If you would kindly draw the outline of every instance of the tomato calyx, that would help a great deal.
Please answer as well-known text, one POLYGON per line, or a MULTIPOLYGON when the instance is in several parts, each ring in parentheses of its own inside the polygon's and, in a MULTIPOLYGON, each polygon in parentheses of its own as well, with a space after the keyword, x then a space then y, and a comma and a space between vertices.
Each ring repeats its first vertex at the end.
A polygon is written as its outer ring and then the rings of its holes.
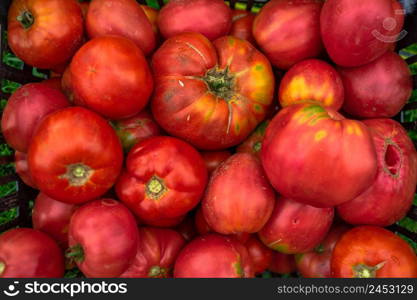
POLYGON ((3 274, 6 268, 6 266, 4 262, 0 261, 0 276, 3 274))
POLYGON ((71 247, 66 250, 65 257, 75 262, 82 262, 84 259, 84 251, 81 245, 82 244, 77 244, 71 247))
POLYGON ((205 82, 209 88, 209 91, 215 95, 216 97, 224 99, 226 101, 231 101, 235 92, 234 89, 234 77, 229 71, 228 67, 221 69, 217 67, 217 66, 207 71, 206 75, 202 78, 205 82))
POLYGON ((389 139, 385 139, 383 152, 384 154, 383 168, 384 172, 392 177, 396 178, 399 177, 399 171, 401 168, 403 160, 403 153, 400 147, 395 142, 388 138, 389 139))
POLYGON ((156 265, 154 266, 153 266, 149 269, 148 276, 154 278, 167 278, 168 276, 169 269, 168 268, 164 268, 157 265, 156 265))
POLYGON ((365 264, 358 264, 352 267, 353 271, 354 278, 376 278, 376 272, 382 268, 385 264, 386 262, 384 261, 374 266, 369 266, 365 264))
POLYGON ((259 142, 254 143, 253 148, 253 150, 255 153, 260 151, 262 147, 262 142, 258 141, 259 142))
POLYGON ((314 249, 315 252, 319 254, 322 254, 325 250, 325 248, 323 244, 318 244, 320 245, 317 245, 314 249))
POLYGON ((20 23, 24 29, 28 29, 33 25, 34 21, 34 17, 30 11, 24 11, 19 15, 16 17, 17 21, 20 22, 20 23))
POLYGON ((244 278, 244 269, 243 269, 241 261, 240 260, 235 263, 234 262, 233 268, 234 266, 235 271, 239 278, 244 278))
POLYGON ((90 167, 81 163, 75 163, 77 164, 72 164, 67 166, 67 172, 64 174, 60 176, 60 178, 67 179, 69 182, 71 186, 81 186, 85 184, 89 179, 92 175, 93 171, 90 167))
POLYGON ((155 175, 153 175, 150 180, 146 183, 145 189, 146 195, 150 198, 154 200, 157 200, 161 198, 163 194, 167 193, 167 188, 163 180, 159 177, 155 175))

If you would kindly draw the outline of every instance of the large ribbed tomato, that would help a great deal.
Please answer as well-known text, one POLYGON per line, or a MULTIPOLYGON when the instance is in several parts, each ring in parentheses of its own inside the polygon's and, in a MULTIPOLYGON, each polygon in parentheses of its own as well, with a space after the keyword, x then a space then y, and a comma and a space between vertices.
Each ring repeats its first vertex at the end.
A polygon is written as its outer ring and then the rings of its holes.
POLYGON ((264 55, 253 47, 249 42, 230 36, 219 38, 213 44, 199 33, 186 33, 168 39, 155 54, 152 61, 156 84, 154 96, 152 102, 152 109, 156 120, 166 131, 185 140, 202 149, 213 150, 227 148, 238 144, 243 141, 264 118, 272 100, 274 88, 274 78, 270 64, 264 55))

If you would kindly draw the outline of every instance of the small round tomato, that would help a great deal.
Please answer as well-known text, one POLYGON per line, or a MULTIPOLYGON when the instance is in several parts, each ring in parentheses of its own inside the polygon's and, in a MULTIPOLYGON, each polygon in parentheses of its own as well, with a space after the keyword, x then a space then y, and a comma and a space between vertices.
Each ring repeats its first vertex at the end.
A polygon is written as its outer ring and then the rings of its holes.
POLYGON ((206 164, 207 169, 210 175, 221 163, 222 163, 232 155, 231 151, 225 150, 223 151, 205 151, 201 152, 203 158, 206 164))
POLYGON ((116 277, 121 275, 129 266, 135 257, 139 241, 139 233, 135 218, 127 208, 121 203, 112 199, 100 199, 88 203, 77 209, 71 218, 69 228, 69 247, 66 256, 76 262, 78 266, 85 276, 90 277, 116 277))
POLYGON ((171 137, 153 137, 136 144, 128 154, 126 162, 126 169, 120 177, 116 185, 116 191, 118 196, 139 218, 143 223, 148 224, 167 219, 178 219, 196 206, 203 194, 207 181, 207 170, 204 161, 199 153, 191 146, 185 142, 171 137))
POLYGON ((26 154, 22 152, 16 151, 15 154, 15 168, 16 172, 22 180, 24 183, 33 188, 37 188, 34 182, 30 171, 28 165, 27 159, 27 155, 26 154))
POLYGON ((0 235, 0 278, 55 278, 64 276, 64 256, 62 251, 56 243, 48 236, 44 233, 40 231, 28 228, 19 228, 6 231, 0 235))
POLYGON ((76 0, 14 0, 9 8, 8 21, 8 42, 10 47, 15 54, 26 63, 32 66, 39 68, 50 69, 64 63, 69 60, 81 44, 83 35, 83 25, 82 12, 76 0))
POLYGON ((270 264, 272 259, 273 251, 264 245, 255 235, 251 235, 245 245, 252 260, 253 270, 255 274, 259 274, 263 272, 268 268, 270 264))
POLYGON ((270 122, 270 120, 266 120, 261 123, 258 126, 252 134, 241 144, 237 147, 236 151, 239 153, 247 153, 255 155, 256 157, 260 159, 261 150, 264 137, 265 137, 266 129, 270 122))
POLYGON ((416 254, 409 244, 398 236, 384 228, 373 226, 360 226, 350 230, 344 234, 337 243, 333 251, 331 266, 332 276, 346 278, 369 278, 408 277, 413 278, 417 277, 417 258, 416 254))
POLYGON ((28 154, 28 164, 36 186, 44 193, 56 200, 74 204, 85 202, 96 198, 104 194, 115 182, 122 168, 123 152, 119 139, 113 129, 108 122, 95 113, 80 107, 69 107, 48 115, 39 126, 33 137, 28 154))

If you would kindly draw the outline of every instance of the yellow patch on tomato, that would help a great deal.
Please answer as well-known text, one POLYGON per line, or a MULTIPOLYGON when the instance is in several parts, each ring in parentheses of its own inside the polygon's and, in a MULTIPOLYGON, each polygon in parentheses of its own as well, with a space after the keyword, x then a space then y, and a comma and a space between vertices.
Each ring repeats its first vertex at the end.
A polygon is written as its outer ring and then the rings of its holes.
POLYGON ((319 130, 318 133, 317 131, 314 137, 314 140, 317 142, 323 139, 327 136, 327 131, 323 130, 319 130))
POLYGON ((347 133, 349 134, 353 134, 354 133, 354 129, 352 125, 348 125, 347 128, 347 133))
POLYGON ((307 84, 304 77, 300 76, 294 76, 287 86, 283 93, 283 105, 285 106, 290 104, 295 100, 305 99, 309 97, 309 92, 307 88, 306 89, 307 84))
POLYGON ((363 134, 362 130, 359 125, 355 123, 354 126, 354 130, 356 135, 361 136, 363 136, 363 134))

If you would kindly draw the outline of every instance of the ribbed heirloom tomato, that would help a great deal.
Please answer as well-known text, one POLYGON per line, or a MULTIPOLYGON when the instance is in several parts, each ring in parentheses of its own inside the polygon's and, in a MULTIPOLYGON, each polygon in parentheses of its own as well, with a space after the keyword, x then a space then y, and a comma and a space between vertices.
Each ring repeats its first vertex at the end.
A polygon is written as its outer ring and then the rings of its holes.
POLYGON ((274 78, 270 64, 264 55, 253 47, 249 42, 230 36, 219 38, 213 44, 199 33, 185 33, 168 39, 154 55, 152 61, 156 84, 152 104, 152 109, 155 119, 166 131, 187 141, 199 148, 207 150, 215 150, 227 148, 238 144, 244 140, 257 125, 265 118, 266 112, 272 100, 274 89, 274 78))

